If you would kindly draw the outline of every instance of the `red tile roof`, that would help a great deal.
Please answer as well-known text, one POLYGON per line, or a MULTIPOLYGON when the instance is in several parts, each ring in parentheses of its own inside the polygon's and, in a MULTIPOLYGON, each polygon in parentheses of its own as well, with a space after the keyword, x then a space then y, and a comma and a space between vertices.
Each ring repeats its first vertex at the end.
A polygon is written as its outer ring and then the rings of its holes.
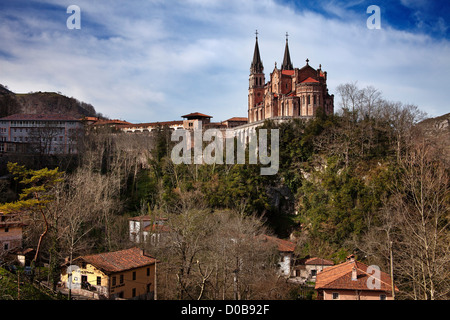
POLYGON ((270 241, 277 245, 278 250, 281 252, 294 252, 296 246, 293 242, 266 235, 263 235, 263 239, 267 241, 270 241))
POLYGON ((240 121, 238 122, 248 121, 248 118, 246 117, 233 117, 231 118, 226 120, 223 122, 228 121, 240 121))
POLYGON ((81 260, 87 263, 91 264, 97 268, 107 273, 114 273, 137 268, 151 265, 159 261, 152 257, 144 254, 142 250, 138 248, 132 248, 114 252, 110 252, 92 255, 81 256, 75 260, 81 260))
POLYGON ((308 78, 300 82, 303 83, 316 83, 320 82, 316 80, 311 77, 308 77, 308 78))
POLYGON ((212 118, 212 116, 207 115, 197 112, 193 113, 192 113, 185 115, 183 115, 182 118, 194 118, 198 117, 203 118, 212 118))
POLYGON ((114 120, 99 120, 93 124, 96 125, 121 125, 125 124, 126 125, 130 125, 131 123, 126 121, 117 119, 112 119, 114 120))
POLYGON ((27 120, 31 120, 40 121, 38 120, 47 121, 79 121, 77 118, 65 115, 57 114, 14 114, 9 116, 1 118, 0 119, 1 120, 10 120, 14 121, 27 120))
POLYGON ((360 290, 372 290, 391 291, 391 278, 384 272, 380 271, 380 289, 370 289, 367 284, 369 277, 375 273, 367 273, 368 266, 362 262, 354 261, 348 261, 338 265, 326 268, 322 271, 317 273, 315 289, 337 289, 360 290), (352 269, 356 268, 357 276, 356 280, 352 280, 352 269))
POLYGON ((331 266, 335 264, 332 261, 316 257, 314 257, 312 258, 306 259, 304 262, 305 265, 329 265, 331 266))
POLYGON ((296 70, 282 70, 282 74, 292 76, 290 75, 294 75, 295 71, 296 70))
POLYGON ((177 121, 173 121, 157 122, 145 123, 129 124, 123 125, 119 125, 120 128, 144 128, 151 127, 164 126, 179 125, 183 125, 183 121, 181 120, 177 121))

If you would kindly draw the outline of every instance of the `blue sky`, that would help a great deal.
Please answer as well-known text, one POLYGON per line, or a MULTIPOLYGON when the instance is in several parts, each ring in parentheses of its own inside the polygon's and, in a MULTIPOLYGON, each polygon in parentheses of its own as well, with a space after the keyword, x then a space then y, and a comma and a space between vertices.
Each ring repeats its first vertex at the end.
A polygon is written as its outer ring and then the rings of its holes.
POLYGON ((285 33, 289 33, 290 54, 294 67, 302 67, 308 57, 312 66, 327 71, 329 91, 334 94, 337 85, 348 82, 356 82, 361 87, 372 86, 380 90, 387 100, 414 104, 433 117, 449 112, 450 52, 450 7, 443 1, 417 0, 372 1, 274 0, 152 0, 141 1, 97 0, 0 0, 0 83, 17 93, 36 91, 55 91, 91 104, 100 112, 112 118, 124 119, 134 123, 143 122, 177 120, 184 114, 197 111, 213 116, 213 121, 220 121, 235 116, 247 116, 248 75, 254 46, 255 32, 258 28, 260 50, 267 79, 276 62, 281 65, 284 51, 285 33), (378 5, 381 10, 381 29, 369 30, 366 25, 367 15, 366 10, 369 5, 378 5), (65 11, 70 4, 81 8, 81 30, 69 30, 65 24, 70 15, 65 11))

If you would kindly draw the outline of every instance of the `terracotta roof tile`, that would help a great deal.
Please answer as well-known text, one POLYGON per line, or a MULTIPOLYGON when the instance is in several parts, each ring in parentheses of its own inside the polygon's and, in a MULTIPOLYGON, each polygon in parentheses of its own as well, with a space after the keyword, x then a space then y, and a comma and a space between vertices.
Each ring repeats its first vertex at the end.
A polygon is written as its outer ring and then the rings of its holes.
POLYGON ((316 257, 314 257, 312 258, 306 259, 304 262, 305 265, 329 265, 331 266, 335 264, 332 261, 316 257))
POLYGON ((143 123, 131 124, 131 123, 123 125, 119 125, 120 128, 144 128, 151 127, 164 126, 179 125, 183 125, 183 121, 181 120, 177 121, 171 121, 159 122, 143 123))
POLYGON ((246 117, 233 117, 231 118, 224 121, 248 121, 248 118, 246 117))
MULTIPOLYGON (((361 262, 355 261, 348 261, 335 266, 329 267, 318 273, 317 273, 315 289, 337 289, 360 290, 372 290, 368 287, 367 282, 371 274, 367 273, 368 266, 361 262), (356 280, 352 280, 352 269, 355 268, 357 272, 357 276, 356 280)), ((380 288, 375 290, 390 291, 391 289, 391 278, 384 272, 380 271, 380 288)))
POLYGON ((295 71, 296 70, 282 70, 282 74, 292 76, 290 75, 294 75, 295 71))
POLYGON ((282 252, 294 252, 296 246, 293 242, 266 235, 264 235, 264 240, 273 242, 274 243, 277 245, 279 251, 282 252))
POLYGON ((82 256, 76 259, 81 260, 93 265, 97 268, 102 270, 107 273, 121 272, 127 270, 147 266, 158 262, 156 259, 147 255, 144 255, 142 249, 136 248, 125 249, 120 251, 103 253, 99 254, 82 256))
POLYGON ((186 118, 201 117, 212 118, 212 116, 207 115, 197 112, 193 113, 192 113, 185 115, 183 115, 182 118, 186 118))
POLYGON ((308 78, 300 82, 303 83, 318 83, 320 82, 316 80, 311 77, 308 77, 308 78))

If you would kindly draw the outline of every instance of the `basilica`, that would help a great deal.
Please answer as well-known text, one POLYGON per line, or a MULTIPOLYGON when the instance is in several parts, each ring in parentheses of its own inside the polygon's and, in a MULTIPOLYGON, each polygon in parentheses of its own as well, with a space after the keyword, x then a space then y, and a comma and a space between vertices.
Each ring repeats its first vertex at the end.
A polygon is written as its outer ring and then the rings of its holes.
POLYGON ((256 31, 256 39, 253 59, 250 68, 248 100, 248 124, 269 119, 285 119, 294 117, 307 118, 313 118, 320 109, 326 114, 333 114, 334 108, 334 95, 329 95, 327 87, 327 72, 323 71, 320 64, 318 69, 315 69, 309 65, 309 60, 306 58, 306 65, 301 68, 294 68, 291 61, 288 43, 288 36, 286 33, 286 41, 283 61, 281 68, 277 68, 276 62, 269 79, 266 83, 263 65, 260 54, 258 42, 258 34, 256 31))

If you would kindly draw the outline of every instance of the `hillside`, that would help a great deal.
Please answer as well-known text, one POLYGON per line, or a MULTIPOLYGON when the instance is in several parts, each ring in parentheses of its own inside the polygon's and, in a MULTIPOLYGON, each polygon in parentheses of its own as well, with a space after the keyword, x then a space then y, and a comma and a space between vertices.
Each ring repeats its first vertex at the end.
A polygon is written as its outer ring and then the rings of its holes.
POLYGON ((96 112, 93 106, 87 103, 81 102, 74 98, 65 96, 59 93, 51 92, 36 92, 25 94, 17 94, 0 85, 0 117, 8 116, 17 113, 37 114, 41 113, 48 114, 62 114, 80 118, 84 116, 95 116, 96 112))
POLYGON ((0 300, 53 300, 57 298, 44 292, 33 286, 25 275, 21 274, 19 279, 20 283, 18 286, 18 279, 17 274, 13 274, 2 268, 0 268, 0 300))
POLYGON ((423 131, 424 135, 429 141, 441 146, 446 150, 447 161, 450 161, 450 113, 433 118, 426 119, 417 124, 417 127, 423 131))

